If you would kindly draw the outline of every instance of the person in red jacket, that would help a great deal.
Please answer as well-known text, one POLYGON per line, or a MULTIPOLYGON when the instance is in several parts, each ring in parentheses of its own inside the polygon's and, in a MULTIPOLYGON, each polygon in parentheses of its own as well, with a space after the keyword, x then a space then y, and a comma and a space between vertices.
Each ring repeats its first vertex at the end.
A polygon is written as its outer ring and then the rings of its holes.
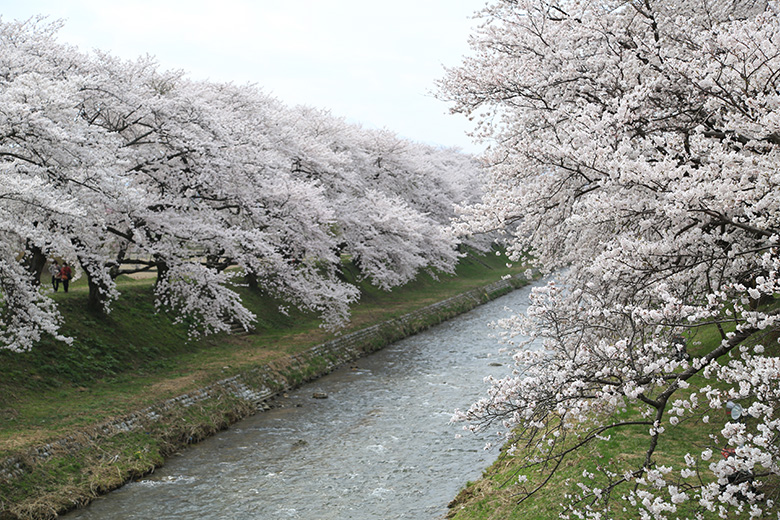
POLYGON ((60 270, 60 280, 62 284, 64 292, 67 293, 69 288, 69 282, 72 277, 72 270, 70 266, 65 262, 64 262, 60 270))

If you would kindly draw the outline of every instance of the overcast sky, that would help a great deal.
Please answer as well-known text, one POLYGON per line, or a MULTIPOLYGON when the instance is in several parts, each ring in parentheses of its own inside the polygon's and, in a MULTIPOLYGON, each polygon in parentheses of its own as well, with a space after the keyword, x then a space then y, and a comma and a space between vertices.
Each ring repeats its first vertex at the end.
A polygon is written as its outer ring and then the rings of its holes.
POLYGON ((407 138, 438 145, 457 146, 471 153, 480 150, 465 133, 471 127, 463 116, 448 114, 448 104, 433 98, 434 80, 443 75, 443 66, 456 66, 468 50, 467 38, 477 21, 471 16, 485 4, 484 0, 399 0, 374 2, 369 0, 19 0, 0 0, 0 15, 4 21, 24 20, 41 13, 66 22, 59 39, 85 50, 100 49, 127 59, 146 54, 155 55, 163 68, 183 69, 191 78, 254 84, 290 105, 305 104, 328 109, 334 114, 369 127, 387 128, 407 138))

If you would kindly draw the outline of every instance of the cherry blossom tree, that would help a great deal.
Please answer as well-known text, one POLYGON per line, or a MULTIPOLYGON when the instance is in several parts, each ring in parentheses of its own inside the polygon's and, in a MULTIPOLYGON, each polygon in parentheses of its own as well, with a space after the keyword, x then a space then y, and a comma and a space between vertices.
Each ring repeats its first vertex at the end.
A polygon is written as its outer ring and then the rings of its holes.
MULTIPOLYGON (((3 278, 0 305, 0 346, 17 350, 28 349, 45 332, 56 335, 60 317, 51 301, 40 294, 39 281, 47 257, 56 254, 73 263, 77 257, 72 241, 75 222, 94 223, 100 219, 103 198, 115 195, 117 169, 103 158, 119 156, 119 143, 99 128, 92 128, 79 118, 77 77, 86 64, 82 56, 72 49, 56 43, 55 34, 60 25, 37 20, 0 25, 0 57, 3 73, 0 83, 0 169, 3 181, 0 190, 0 234, 4 240, 0 252, 3 278)), ((78 225, 82 238, 99 231, 99 225, 78 225)))
POLYGON ((562 279, 534 292, 528 314, 502 322, 508 342, 521 332, 539 343, 518 342, 513 375, 493 381, 489 396, 458 416, 475 426, 502 420, 514 440, 536 448, 538 457, 529 461, 526 477, 536 475, 520 492, 523 498, 534 494, 573 452, 625 429, 645 437, 645 452, 636 463, 605 466, 598 484, 586 474, 562 514, 568 517, 606 518, 622 508, 621 497, 635 506, 644 518, 678 518, 709 514, 725 518, 778 516, 775 488, 780 470, 778 399, 780 377, 778 308, 780 247, 780 5, 772 1, 585 1, 504 0, 491 2, 481 13, 484 21, 471 40, 474 53, 440 80, 441 95, 478 122, 474 135, 491 140, 490 175, 485 198, 458 227, 462 233, 502 229, 514 259, 529 253, 543 270, 562 279), (715 430, 679 461, 659 463, 659 455, 681 424, 711 423, 715 430), (697 343, 705 326, 716 330, 721 339, 711 349, 697 343), (745 416, 718 424, 729 403, 743 407, 745 416), (727 457, 711 459, 722 448, 727 457))
POLYGON ((79 266, 89 285, 89 306, 108 313, 119 296, 117 276, 154 269, 158 309, 172 311, 176 320, 194 323, 193 334, 227 331, 236 320, 247 329, 255 318, 242 304, 234 285, 242 282, 293 305, 320 314, 326 327, 344 325, 359 291, 339 274, 345 255, 361 267, 362 275, 385 289, 409 281, 423 269, 451 270, 457 261, 456 240, 446 229, 456 204, 464 204, 477 190, 455 190, 452 173, 478 178, 478 166, 458 152, 432 148, 405 140, 387 131, 369 131, 318 110, 301 107, 290 109, 252 85, 240 86, 188 79, 182 71, 161 70, 152 56, 126 61, 99 50, 89 55, 55 41, 59 23, 36 18, 26 22, 0 23, 2 74, 0 78, 0 237, 0 348, 28 349, 46 333, 57 336, 61 316, 39 283, 46 261, 57 257, 79 266))
POLYGON ((336 278, 334 270, 320 267, 334 263, 335 242, 328 225, 332 219, 328 205, 317 186, 293 179, 286 163, 283 167, 268 137, 253 128, 269 115, 263 110, 269 104, 257 89, 188 81, 175 74, 159 74, 154 63, 142 60, 127 64, 104 55, 99 66, 104 73, 85 86, 84 114, 90 122, 122 136, 130 155, 126 176, 129 185, 143 194, 144 200, 111 212, 121 220, 109 229, 124 243, 118 249, 117 265, 130 261, 156 267, 159 302, 211 330, 227 330, 234 319, 246 326, 254 319, 240 304, 240 299, 224 285, 240 273, 224 271, 230 265, 263 281, 263 287, 270 293, 292 301, 304 308, 320 311, 330 327, 343 323, 357 292, 336 278), (146 262, 124 257, 127 246, 146 255, 146 262))
MULTIPOLYGON (((410 162, 399 170, 395 161, 403 161, 403 154, 422 145, 402 140, 390 132, 366 130, 323 111, 307 107, 296 107, 290 114, 293 130, 299 142, 292 149, 292 170, 297 176, 318 182, 324 189, 336 215, 335 229, 340 240, 341 251, 359 268, 363 276, 379 287, 386 289, 411 281, 424 267, 450 272, 457 262, 456 241, 446 231, 456 204, 465 202, 460 199, 450 199, 448 218, 438 214, 439 220, 430 212, 432 207, 424 207, 419 201, 426 186, 432 189, 431 197, 461 193, 431 188, 437 177, 423 175, 425 161, 410 162), (428 184, 424 187, 417 181, 425 177, 428 184)), ((442 169, 437 176, 443 185, 447 176, 447 169, 442 169)), ((473 173, 476 178, 479 170, 475 167, 473 173)))

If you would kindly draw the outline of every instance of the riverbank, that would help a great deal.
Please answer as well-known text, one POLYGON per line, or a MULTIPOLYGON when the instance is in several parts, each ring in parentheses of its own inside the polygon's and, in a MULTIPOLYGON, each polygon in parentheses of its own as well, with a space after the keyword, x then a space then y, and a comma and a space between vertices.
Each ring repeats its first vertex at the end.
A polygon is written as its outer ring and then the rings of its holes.
MULTIPOLYGON (((212 376, 171 373, 155 382, 145 381, 157 398, 147 406, 127 408, 130 403, 140 403, 149 398, 127 399, 126 413, 112 413, 86 427, 78 426, 84 422, 71 414, 61 414, 66 427, 39 428, 38 433, 16 429, 22 439, 15 439, 4 421, 2 439, 3 461, 0 465, 0 518, 53 518, 59 513, 79 506, 135 477, 148 473, 163 463, 166 456, 186 445, 206 437, 263 407, 269 397, 330 372, 336 367, 503 294, 521 283, 517 278, 500 282, 507 270, 486 259, 472 259, 471 275, 438 282, 411 289, 404 300, 416 293, 421 301, 435 297, 437 301, 412 312, 377 320, 366 326, 371 317, 397 314, 398 308, 376 295, 374 311, 363 309, 354 313, 363 327, 338 337, 312 343, 323 332, 294 330, 290 337, 270 336, 262 355, 242 343, 252 342, 253 335, 222 339, 233 342, 234 357, 221 356, 201 369, 212 376), (447 290, 460 289, 467 279, 481 286, 446 298, 432 296, 430 289, 433 284, 442 288, 451 282, 455 284, 447 290), (63 433, 44 442, 33 443, 42 430, 63 433), (221 362, 221 370, 214 371, 214 361, 221 362), (485 284, 489 278, 500 281, 485 284), (185 387, 185 392, 170 391, 185 387), (164 398, 163 390, 171 397, 164 398)), ((111 382, 100 381, 89 387, 59 389, 62 393, 74 392, 79 401, 92 401, 94 407, 106 402, 104 394, 111 382)), ((22 400, 18 400, 17 409, 24 410, 22 400)))
MULTIPOLYGON (((593 424, 604 424, 611 420, 606 412, 591 423, 582 423, 571 429, 563 451, 590 436, 589 442, 566 454, 551 473, 552 463, 534 463, 540 456, 539 446, 533 443, 509 441, 500 447, 501 452, 496 462, 484 471, 480 479, 467 483, 449 505, 448 520, 555 520, 582 493, 578 483, 584 481, 597 490, 612 487, 612 500, 601 501, 589 496, 588 503, 594 517, 628 520, 646 517, 645 505, 638 501, 633 502, 623 498, 636 486, 636 482, 615 482, 610 476, 641 466, 650 444, 647 426, 638 406, 627 402, 621 416, 625 426, 611 430, 609 435, 593 435, 593 424)), ((716 453, 725 448, 712 442, 732 418, 727 407, 720 412, 713 409, 710 414, 679 421, 670 412, 659 425, 670 433, 653 450, 653 465, 670 468, 708 447, 716 453)), ((700 359, 722 342, 720 333, 716 325, 704 325, 688 332, 687 351, 689 355, 700 359)), ((688 500, 677 505, 677 510, 670 512, 669 517, 709 520, 725 518, 718 509, 708 510, 695 500, 688 500)), ((687 399, 716 383, 700 374, 688 379, 686 390, 676 394, 682 399, 687 399)), ((766 497, 756 505, 780 500, 780 478, 772 477, 763 480, 760 490, 766 497)), ((718 481, 707 459, 702 457, 701 461, 694 460, 698 484, 703 486, 718 481)), ((766 352, 780 357, 777 334, 768 339, 766 352)), ((731 356, 727 354, 715 361, 728 364, 731 356)))

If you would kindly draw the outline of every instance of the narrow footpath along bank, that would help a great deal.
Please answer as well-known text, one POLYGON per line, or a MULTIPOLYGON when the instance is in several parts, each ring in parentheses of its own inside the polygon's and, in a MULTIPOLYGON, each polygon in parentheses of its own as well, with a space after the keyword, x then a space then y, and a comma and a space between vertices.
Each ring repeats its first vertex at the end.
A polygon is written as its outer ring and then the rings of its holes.
POLYGON ((7 459, 0 462, 0 487, 21 489, 36 485, 38 473, 62 472, 63 477, 57 486, 34 490, 24 500, 12 502, 3 497, 0 507, 0 519, 47 519, 84 504, 134 478, 148 473, 163 464, 165 457, 187 445, 199 441, 268 406, 269 398, 327 374, 339 367, 496 298, 526 284, 521 276, 487 285, 404 315, 318 345, 304 352, 278 359, 268 364, 165 401, 7 459), (83 478, 72 478, 77 473, 83 478))

